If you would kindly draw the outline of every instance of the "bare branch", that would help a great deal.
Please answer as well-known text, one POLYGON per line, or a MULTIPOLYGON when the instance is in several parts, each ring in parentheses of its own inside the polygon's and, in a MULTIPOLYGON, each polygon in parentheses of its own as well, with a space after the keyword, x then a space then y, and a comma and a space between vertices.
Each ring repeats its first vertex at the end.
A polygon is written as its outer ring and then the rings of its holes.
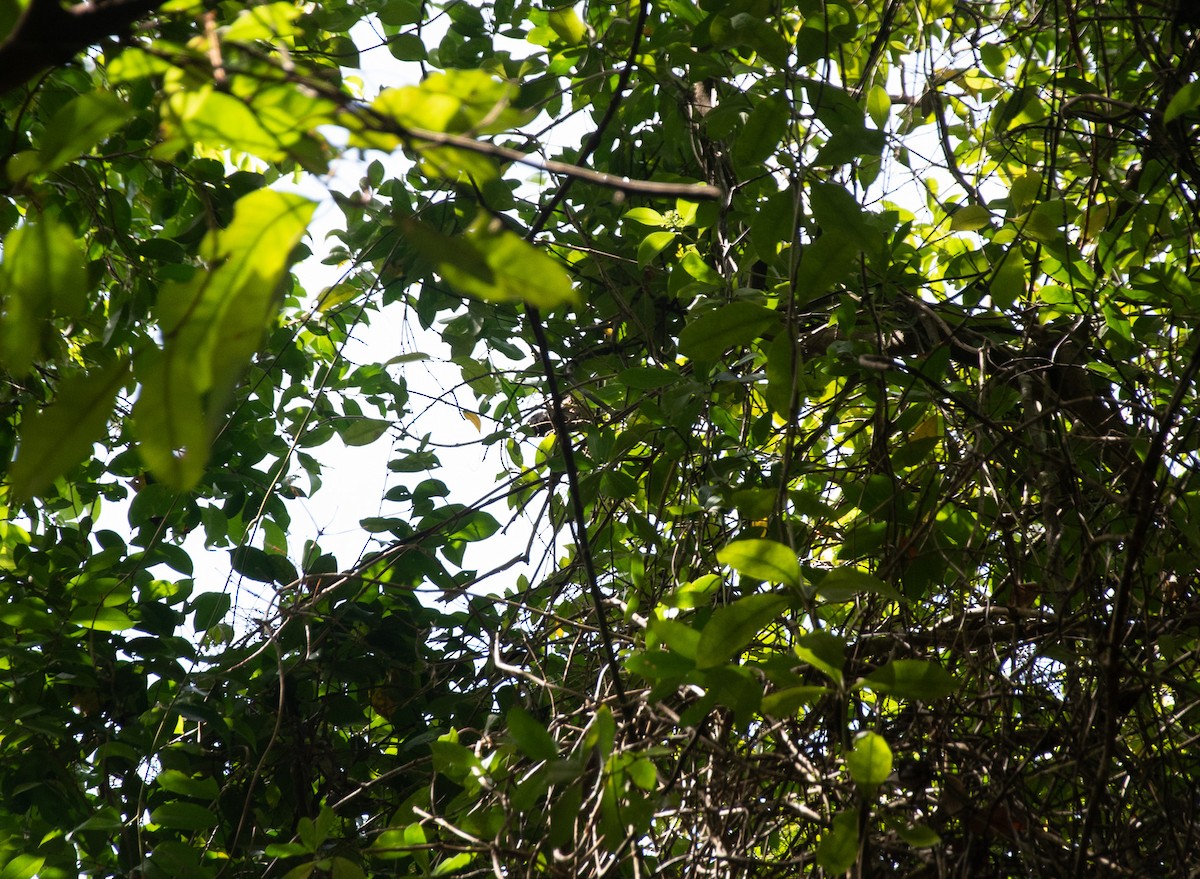
POLYGON ((392 123, 389 127, 400 137, 441 146, 451 146, 491 157, 519 163, 551 173, 591 183, 620 192, 661 197, 674 197, 695 200, 714 200, 723 197, 718 187, 706 184, 690 184, 637 180, 591 170, 574 164, 544 159, 513 149, 461 135, 396 126, 392 123))

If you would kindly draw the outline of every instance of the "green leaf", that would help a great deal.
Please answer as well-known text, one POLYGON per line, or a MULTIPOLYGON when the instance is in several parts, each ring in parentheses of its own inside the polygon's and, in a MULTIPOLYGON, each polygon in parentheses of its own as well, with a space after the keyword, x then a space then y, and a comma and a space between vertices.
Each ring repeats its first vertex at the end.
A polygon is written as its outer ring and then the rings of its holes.
MULTIPOLYGON (((519 89, 516 84, 501 80, 482 70, 451 69, 430 74, 420 84, 383 90, 370 105, 374 112, 391 119, 404 128, 440 132, 482 134, 497 133, 511 129, 529 120, 535 113, 518 107, 519 89)), ((369 138, 363 142, 351 141, 354 146, 386 146, 386 142, 374 142, 369 138)), ((423 148, 422 153, 428 153, 431 149, 423 148)))
POLYGON ((4 867, 0 872, 0 879, 32 879, 41 869, 45 862, 45 857, 28 854, 18 854, 6 863, 4 867))
POLYGON ((309 879, 318 866, 315 860, 300 864, 290 870, 281 877, 281 879, 309 879))
POLYGON ((49 218, 38 218, 11 232, 4 238, 0 268, 0 366, 17 375, 25 375, 35 361, 45 359, 49 354, 43 337, 55 333, 49 322, 54 316, 74 317, 85 311, 89 286, 84 256, 70 227, 49 218))
POLYGON ((890 96, 885 87, 876 84, 867 93, 867 111, 878 129, 882 130, 886 125, 890 117, 892 101, 890 96))
POLYGON ((156 784, 164 790, 177 794, 207 800, 214 800, 219 794, 218 782, 213 777, 192 777, 179 770, 167 769, 159 773, 155 780, 156 784))
POLYGON ((54 170, 77 158, 116 131, 133 115, 133 109, 115 95, 108 92, 97 91, 77 96, 67 103, 46 123, 45 134, 39 147, 36 172, 43 173, 54 170))
POLYGON ((993 305, 1002 311, 1010 308, 1026 293, 1026 263, 1019 247, 1015 246, 1007 252, 994 270, 988 286, 993 305))
POLYGON ((730 22, 738 43, 751 49, 776 68, 786 68, 790 49, 787 42, 774 27, 760 16, 751 13, 743 12, 732 16, 730 22))
POLYGON ((639 268, 645 269, 661 252, 672 244, 676 238, 676 233, 672 231, 659 231, 648 234, 639 244, 637 254, 639 268))
POLYGON ((612 751, 615 737, 615 720, 609 707, 603 704, 598 707, 588 728, 583 741, 582 749, 585 754, 595 747, 602 759, 607 760, 612 751))
POLYGON ((402 229, 424 258, 428 259, 447 282, 464 294, 490 302, 524 302, 542 309, 578 304, 580 299, 567 274, 559 262, 510 231, 500 222, 483 212, 462 236, 456 238, 444 235, 423 224, 410 220, 402 222, 402 229))
POLYGON ((799 638, 794 647, 797 657, 822 671, 839 687, 842 683, 846 644, 844 638, 822 630, 813 632, 799 638))
POLYGON ((290 36, 298 32, 296 21, 303 13, 301 8, 290 2, 273 2, 240 11, 235 21, 224 31, 223 38, 228 41, 252 42, 290 36))
POLYGON ((701 669, 714 668, 724 664, 746 647, 760 631, 776 619, 788 605, 788 600, 783 596, 772 594, 754 594, 742 598, 729 605, 716 609, 701 632, 696 652, 696 666, 701 669))
POLYGON ((686 273, 699 282, 712 286, 720 286, 723 282, 722 278, 705 260, 694 248, 687 248, 680 260, 680 264, 686 273))
POLYGON ((898 821, 889 823, 907 844, 915 848, 931 848, 941 844, 942 840, 938 833, 928 826, 919 824, 910 824, 898 821))
POLYGON ((987 208, 980 205, 969 205, 960 207, 952 213, 950 227, 954 231, 975 231, 988 227, 991 221, 991 215, 987 208))
POLYGON ((232 600, 228 594, 220 592, 207 592, 197 596, 191 604, 191 609, 194 613, 194 627, 197 632, 204 632, 216 625, 222 620, 232 607, 232 600))
POLYGON ((869 244, 869 229, 866 216, 854 195, 843 186, 834 183, 818 182, 810 186, 809 193, 813 214, 821 230, 821 239, 832 232, 847 236, 863 247, 869 244))
POLYGON ((507 713, 508 730, 518 748, 531 759, 542 761, 555 760, 558 755, 558 746, 554 739, 542 724, 535 719, 529 712, 519 706, 515 706, 507 713))
POLYGON ((154 809, 150 817, 151 822, 166 827, 189 831, 209 830, 218 824, 218 816, 207 807, 196 804, 179 802, 168 802, 154 809))
POLYGON ((825 695, 830 691, 827 687, 812 685, 805 685, 780 689, 764 696, 761 703, 761 713, 768 716, 780 718, 788 718, 796 716, 801 708, 810 705, 825 695))
POLYGON ((470 542, 484 540, 500 530, 501 526, 495 517, 488 513, 480 510, 475 510, 457 519, 456 524, 449 526, 454 530, 448 530, 447 536, 449 539, 462 540, 470 542))
POLYGON ((922 660, 902 659, 887 663, 860 682, 861 686, 899 698, 930 701, 945 697, 956 691, 959 685, 957 679, 936 663, 922 660))
POLYGON ((803 577, 795 551, 776 541, 761 539, 751 539, 732 542, 717 552, 717 557, 720 562, 728 565, 743 575, 768 582, 782 584, 799 591, 803 585, 803 577))
POLYGON ((758 338, 768 329, 779 324, 780 316, 769 308, 751 302, 732 302, 691 321, 680 334, 679 347, 683 354, 693 360, 709 361, 719 359, 729 348, 747 345, 758 338))
POLYGON ((181 139, 219 149, 229 149, 254 155, 268 162, 278 162, 286 157, 283 140, 265 128, 257 114, 243 101, 212 86, 197 89, 177 91, 168 98, 164 106, 164 122, 181 139))
POLYGON ((1179 117, 1200 107, 1200 81, 1185 84, 1173 95, 1164 112, 1163 122, 1169 124, 1179 117))
POLYGON ((782 95, 773 94, 759 101, 750 114, 735 143, 732 156, 739 164, 748 165, 761 163, 776 152, 780 142, 786 134, 791 120, 791 104, 782 95))
POLYGON ((648 624, 648 631, 663 644, 676 653, 691 660, 695 660, 700 638, 700 631, 678 620, 652 617, 648 624))
POLYGON ((361 418, 346 418, 344 427, 337 432, 339 436, 345 445, 353 447, 369 445, 379 439, 392 425, 391 421, 383 419, 361 418))
POLYGON ((651 681, 664 680, 681 677, 695 670, 697 666, 695 660, 667 650, 649 650, 629 656, 624 665, 628 670, 651 681))
POLYGON ((255 581, 267 583, 279 581, 280 569, 277 562, 280 557, 253 546, 245 545, 236 548, 230 551, 231 565, 234 571, 243 576, 255 581))
MULTIPOLYGON (((477 859, 479 853, 473 852, 460 852, 440 862, 437 865, 433 870, 431 875, 435 877, 440 876, 451 875, 464 869, 477 859)), ((340 879, 340 877, 335 877, 335 879, 340 879)))
POLYGON ((657 785, 657 770, 651 761, 643 757, 639 757, 630 764, 626 770, 634 784, 646 791, 653 791, 657 785))
POLYGON ((107 632, 120 631, 130 628, 134 625, 133 620, 123 611, 117 608, 103 606, 77 610, 71 614, 69 621, 73 624, 90 630, 107 632))
POLYGON ((817 864, 825 870, 828 875, 840 875, 850 870, 857 861, 859 845, 858 823, 856 813, 849 811, 843 811, 834 816, 831 829, 823 833, 815 855, 817 864))
POLYGON ((157 312, 164 337, 164 347, 143 353, 134 364, 143 387, 133 412, 143 459, 157 478, 174 489, 187 490, 199 479, 208 458, 208 442, 216 430, 246 366, 260 346, 265 331, 280 305, 278 293, 294 250, 305 231, 316 205, 300 196, 261 189, 237 200, 232 221, 225 229, 211 231, 202 242, 201 253, 211 270, 197 273, 190 281, 168 284, 159 293, 157 312))
POLYGON ((105 74, 110 84, 118 84, 163 73, 171 69, 171 65, 166 61, 140 49, 132 47, 126 47, 106 65, 105 74))
POLYGON ((623 371, 617 374, 617 381, 629 388, 637 390, 657 390, 677 383, 680 379, 679 374, 671 370, 651 367, 634 367, 623 371))
POLYGON ((867 732, 859 736, 850 752, 846 755, 846 762, 851 776, 858 786, 870 791, 883 784, 892 771, 893 761, 892 751, 883 737, 873 732, 867 732))
POLYGON ((575 46, 584 43, 588 34, 587 27, 576 12, 573 6, 567 6, 551 10, 548 14, 548 24, 564 43, 570 46, 575 46))
POLYGON ((19 498, 29 498, 41 491, 90 454, 94 443, 100 439, 111 416, 116 396, 128 378, 129 363, 125 361, 119 361, 106 368, 90 373, 73 375, 62 382, 53 403, 49 407, 23 417, 17 456, 8 473, 13 492, 19 498))
POLYGON ((827 573, 815 587, 818 594, 827 600, 836 603, 850 601, 860 594, 876 594, 891 600, 899 601, 903 598, 898 591, 875 576, 852 567, 839 567, 827 573))
POLYGON ((844 280, 851 271, 857 267, 862 249, 849 234, 838 231, 824 232, 816 241, 804 247, 797 277, 797 289, 801 302, 809 302, 823 295, 836 284, 844 280))

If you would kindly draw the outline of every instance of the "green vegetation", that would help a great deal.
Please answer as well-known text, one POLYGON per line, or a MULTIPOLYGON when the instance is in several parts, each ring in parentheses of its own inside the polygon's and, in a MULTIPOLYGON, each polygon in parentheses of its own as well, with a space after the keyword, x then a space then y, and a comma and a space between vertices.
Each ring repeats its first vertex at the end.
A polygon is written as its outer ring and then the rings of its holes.
POLYGON ((0 807, 0 879, 448 876, 1192 876, 1200 840, 1199 481, 1200 25, 1190 3, 994 3, 983 0, 672 0, 556 5, 551 0, 282 2, 0 0, 0 807), (499 474, 490 499, 452 503, 439 471, 440 437, 411 436, 410 349, 351 364, 343 347, 370 320, 404 320, 440 335, 462 380, 456 398, 499 474), (392 440, 395 483, 365 528, 378 550, 355 560, 288 537, 300 504, 321 504, 322 454, 335 439, 351 447, 392 440), (234 627, 238 591, 197 591, 188 533, 227 553, 230 571, 276 596, 248 632, 234 627), (329 240, 307 235, 317 206, 285 184, 303 174, 331 186, 331 162, 363 155, 365 174, 329 240), (378 55, 412 63, 413 81, 365 94, 355 71, 378 55), (346 272, 329 288, 304 290, 293 269, 312 252, 346 272), (514 550, 508 519, 531 521, 536 540, 514 550))

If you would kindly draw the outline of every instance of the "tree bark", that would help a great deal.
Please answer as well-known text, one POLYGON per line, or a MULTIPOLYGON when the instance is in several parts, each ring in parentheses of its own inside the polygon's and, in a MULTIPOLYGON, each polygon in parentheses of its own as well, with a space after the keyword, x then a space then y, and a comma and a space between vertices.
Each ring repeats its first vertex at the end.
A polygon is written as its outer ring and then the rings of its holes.
POLYGON ((58 0, 32 0, 11 32, 0 44, 0 96, 25 84, 46 69, 66 64, 87 48, 105 38, 122 34, 159 8, 165 0, 110 0, 64 7, 58 0))

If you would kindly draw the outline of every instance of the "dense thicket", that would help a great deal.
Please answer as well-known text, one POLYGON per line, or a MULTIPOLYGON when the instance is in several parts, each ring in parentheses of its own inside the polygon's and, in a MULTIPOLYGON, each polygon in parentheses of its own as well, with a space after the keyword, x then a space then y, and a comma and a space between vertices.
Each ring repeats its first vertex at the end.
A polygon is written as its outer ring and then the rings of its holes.
POLYGON ((1193 876, 1200 838, 1198 529, 1197 230, 1200 214, 1200 24, 1189 3, 840 0, 585 3, 380 0, 293 3, 6 0, 0 13, 0 463, 0 878, 311 876, 1193 876), (444 389, 502 473, 476 498, 451 497, 438 438, 412 428, 427 403, 407 380, 419 353, 401 345, 351 364, 344 345, 372 319, 435 331, 462 383, 444 389), (355 560, 288 537, 299 505, 320 503, 323 453, 335 438, 352 447, 391 440, 393 479, 378 517, 362 521, 377 549, 355 560), (359 189, 334 195, 343 222, 330 240, 306 238, 315 205, 284 185, 297 173, 334 186, 331 163, 363 156, 359 189), (201 534, 234 576, 228 591, 197 591, 189 533, 201 534), (355 71, 378 55, 411 63, 412 83, 363 94, 355 71), (345 273, 329 288, 306 290, 291 270, 312 251, 345 273), (257 582, 271 598, 248 629, 233 626, 238 580, 257 582))

